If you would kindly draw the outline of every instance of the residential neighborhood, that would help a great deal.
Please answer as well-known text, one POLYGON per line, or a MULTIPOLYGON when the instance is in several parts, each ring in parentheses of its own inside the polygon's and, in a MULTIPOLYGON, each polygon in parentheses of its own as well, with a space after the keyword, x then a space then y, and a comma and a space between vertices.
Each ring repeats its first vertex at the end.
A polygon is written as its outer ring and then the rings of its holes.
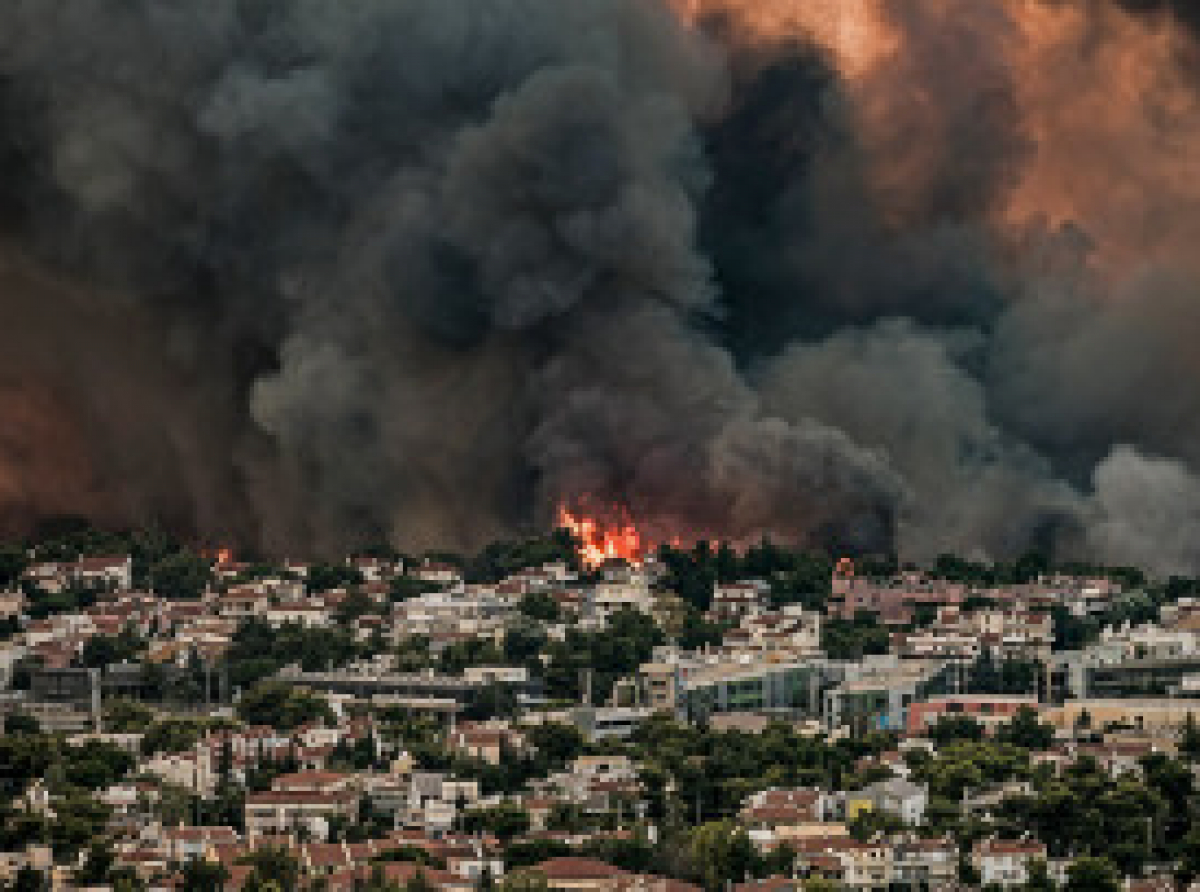
POLYGON ((1200 877, 1200 837, 1191 813, 1200 791, 1200 583, 1176 578, 1158 583, 1129 570, 1070 573, 1045 567, 993 567, 948 560, 926 569, 793 553, 765 543, 742 551, 704 546, 588 565, 566 530, 477 559, 359 554, 334 562, 253 563, 184 548, 87 554, 122 538, 79 532, 5 551, 5 639, 0 649, 5 777, 0 881, 18 889, 402 889, 713 890, 1060 888, 1183 889, 1200 877))

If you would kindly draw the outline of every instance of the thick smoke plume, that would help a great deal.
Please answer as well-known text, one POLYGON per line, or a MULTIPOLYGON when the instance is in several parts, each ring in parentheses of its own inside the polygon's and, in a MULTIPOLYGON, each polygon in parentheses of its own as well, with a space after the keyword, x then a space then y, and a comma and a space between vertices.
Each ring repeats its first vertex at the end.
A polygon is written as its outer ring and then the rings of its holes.
POLYGON ((67 510, 118 523, 164 522, 194 535, 278 552, 333 551, 387 538, 401 547, 462 547, 550 523, 560 501, 622 503, 652 537, 783 537, 798 544, 926 558, 948 549, 998 559, 1038 546, 1070 558, 1139 562, 1162 572, 1200 572, 1192 530, 1200 513, 1200 399, 1192 341, 1200 332, 1195 242, 1200 233, 1200 70, 1188 4, 1041 0, 810 0, 367 0, 345 5, 313 0, 8 0, 0 21, 0 518, 11 527, 67 510))

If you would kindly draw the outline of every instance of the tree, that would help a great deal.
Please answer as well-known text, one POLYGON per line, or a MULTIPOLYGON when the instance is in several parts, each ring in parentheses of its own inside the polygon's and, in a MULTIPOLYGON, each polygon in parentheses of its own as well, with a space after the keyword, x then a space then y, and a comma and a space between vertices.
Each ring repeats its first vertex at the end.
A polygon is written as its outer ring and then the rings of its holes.
POLYGON ((150 570, 150 580, 155 592, 166 598, 180 600, 197 600, 212 581, 212 569, 209 561, 187 552, 179 552, 170 555, 157 562, 150 570))
POLYGON ((1194 763, 1200 761, 1200 729, 1193 714, 1189 711, 1186 716, 1180 735, 1178 749, 1180 757, 1186 761, 1194 763))
POLYGON ((75 874, 75 883, 80 886, 98 886, 106 883, 115 860, 115 855, 110 845, 100 840, 94 840, 89 846, 85 863, 75 874))
POLYGON ((1183 883, 1188 884, 1200 876, 1200 825, 1189 830, 1179 846, 1180 859, 1177 876, 1183 883))
POLYGON ((984 737, 984 727, 971 716, 961 715, 942 714, 937 721, 926 729, 926 736, 930 738, 939 749, 954 741, 981 741, 984 737))
POLYGON ((1115 867, 1107 859, 1094 857, 1084 857, 1076 860, 1068 869, 1068 879, 1064 889, 1070 892, 1117 892, 1121 889, 1120 878, 1115 867))
POLYGON ((506 875, 499 885, 500 892, 547 892, 549 886, 545 875, 535 870, 514 870, 506 875))
POLYGON ((29 558, 27 552, 17 544, 11 543, 2 543, 0 547, 0 589, 6 589, 14 585, 20 578, 29 563, 29 558))
POLYGON ((1032 892, 1052 892, 1057 889, 1057 885, 1050 876, 1047 864, 1045 860, 1038 858, 1029 862, 1027 868, 1027 878, 1023 888, 1032 892))
POLYGON ((92 668, 102 668, 112 664, 134 661, 145 647, 145 642, 131 628, 127 627, 115 636, 93 635, 85 642, 82 657, 83 665, 92 668))
POLYGON ((237 706, 238 715, 249 724, 269 726, 281 730, 291 730, 309 722, 333 720, 333 714, 324 698, 307 690, 292 687, 281 682, 263 682, 243 695, 237 706))
POLYGON ((179 753, 190 749, 203 737, 204 729, 201 723, 187 719, 168 719, 151 725, 146 731, 141 742, 142 752, 147 755, 153 755, 160 752, 169 753, 179 753))
POLYGON ((997 728, 996 739, 1033 751, 1047 750, 1053 743, 1055 735, 1054 727, 1039 722, 1036 710, 1027 706, 1021 706, 1011 721, 997 728))
POLYGON ((4 717, 3 722, 4 733, 11 734, 40 734, 41 730, 40 724, 36 718, 25 713, 15 712, 4 717))
POLYGON ((113 699, 105 703, 103 713, 103 723, 105 730, 115 733, 135 733, 142 732, 153 721, 154 715, 153 710, 136 701, 125 699, 113 699))
POLYGON ((832 619, 822 624, 822 647, 831 659, 844 660, 857 660, 867 655, 887 654, 892 640, 889 630, 879 624, 873 615, 861 612, 852 620, 832 619))
POLYGON ((285 849, 280 847, 264 846, 242 858, 240 863, 252 867, 251 872, 243 888, 260 892, 270 889, 289 890, 297 888, 300 875, 300 865, 296 858, 285 849))
POLYGON ((529 831, 531 823, 529 814, 523 809, 513 803, 505 802, 485 809, 477 809, 466 812, 463 818, 463 829, 469 833, 477 833, 481 831, 489 831, 504 842, 529 831))
POLYGON ((437 584, 424 581, 416 577, 408 576, 397 576, 389 581, 389 597, 391 601, 396 602, 405 601, 419 596, 426 592, 436 590, 441 587, 437 584))
POLYGON ((555 722, 546 722, 529 727, 526 731, 527 739, 536 751, 538 758, 548 770, 558 770, 581 755, 585 746, 585 740, 581 732, 573 726, 555 722))
POLYGON ((852 836, 859 841, 867 841, 878 834, 889 835, 902 832, 906 829, 906 824, 900 816, 887 811, 875 809, 865 809, 858 812, 848 823, 848 828, 852 836))
POLYGON ((319 593, 338 588, 347 588, 363 584, 365 580, 362 573, 357 568, 344 564, 328 564, 320 563, 310 567, 305 580, 308 593, 319 593))
POLYGON ((688 835, 687 850, 696 880, 711 892, 721 889, 727 882, 740 881, 754 872, 758 862, 757 852, 746 831, 733 821, 726 820, 706 823, 692 829, 688 835))
POLYGON ((560 617, 559 605, 551 594, 544 592, 528 592, 522 599, 519 606, 520 612, 529 618, 544 622, 551 623, 557 622, 560 617))
POLYGON ((16 874, 12 888, 15 892, 41 892, 49 888, 49 882, 45 875, 28 865, 24 865, 16 874))

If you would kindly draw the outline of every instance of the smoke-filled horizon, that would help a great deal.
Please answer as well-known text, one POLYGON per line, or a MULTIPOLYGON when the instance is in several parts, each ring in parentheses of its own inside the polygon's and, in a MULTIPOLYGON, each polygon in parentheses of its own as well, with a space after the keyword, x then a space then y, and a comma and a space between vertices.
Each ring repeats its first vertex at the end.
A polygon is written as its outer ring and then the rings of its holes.
POLYGON ((1138 565, 1159 573, 1200 573, 1200 252, 1200 25, 1190 4, 1136 0, 568 0, 135 0, 9 0, 0 11, 0 523, 12 530, 49 515, 78 512, 103 523, 164 523, 189 534, 277 553, 333 552, 383 538, 405 548, 462 548, 551 524, 560 502, 620 503, 652 537, 775 538, 845 552, 894 550, 921 561, 945 551, 1000 560, 1037 547, 1062 558, 1138 565))

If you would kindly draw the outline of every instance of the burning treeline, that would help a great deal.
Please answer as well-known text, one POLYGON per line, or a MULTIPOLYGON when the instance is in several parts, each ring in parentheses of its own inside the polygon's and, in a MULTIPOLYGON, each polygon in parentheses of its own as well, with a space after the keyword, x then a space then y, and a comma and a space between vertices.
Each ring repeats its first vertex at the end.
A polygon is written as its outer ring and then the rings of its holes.
POLYGON ((315 0, 43 0, 0 4, 0 294, 0 512, 12 527, 65 510, 124 524, 156 519, 208 537, 278 551, 335 550, 384 536, 407 547, 458 546, 553 523, 558 505, 622 504, 648 540, 782 537, 803 544, 927 557, 946 550, 1001 558, 1034 546, 1067 557, 1139 563, 1164 572, 1200 572, 1200 387, 1197 383, 1200 71, 1190 3, 1045 0, 383 0, 338 5, 315 0))

